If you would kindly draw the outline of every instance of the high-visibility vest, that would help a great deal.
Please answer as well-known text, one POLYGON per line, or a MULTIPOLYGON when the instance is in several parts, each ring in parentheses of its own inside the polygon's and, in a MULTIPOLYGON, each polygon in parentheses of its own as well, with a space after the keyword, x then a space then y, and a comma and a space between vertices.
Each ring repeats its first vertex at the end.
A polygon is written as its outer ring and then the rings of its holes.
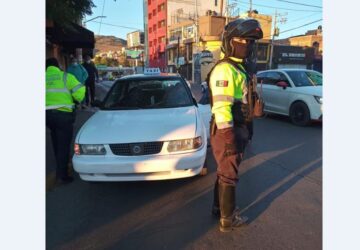
POLYGON ((84 85, 80 83, 73 75, 69 73, 65 73, 58 68, 54 66, 49 66, 46 71, 46 110, 57 110, 67 112, 72 112, 75 106, 74 100, 78 102, 82 101, 85 95, 85 89, 84 85))
POLYGON ((240 66, 239 67, 243 70, 240 70, 236 68, 228 62, 221 62, 214 67, 210 75, 209 82, 210 87, 212 96, 212 108, 211 110, 215 118, 216 125, 218 129, 222 129, 235 126, 234 125, 232 110, 232 106, 237 102, 241 102, 247 104, 247 95, 248 89, 247 84, 247 80, 244 69, 241 64, 241 60, 231 57, 229 58, 240 66))

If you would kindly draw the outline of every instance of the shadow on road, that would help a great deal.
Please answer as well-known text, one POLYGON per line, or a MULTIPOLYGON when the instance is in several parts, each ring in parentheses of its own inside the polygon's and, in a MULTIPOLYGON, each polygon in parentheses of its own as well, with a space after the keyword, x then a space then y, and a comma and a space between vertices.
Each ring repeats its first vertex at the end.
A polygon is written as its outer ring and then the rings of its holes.
MULTIPOLYGON (((208 154, 209 173, 207 176, 165 181, 114 183, 89 183, 79 180, 78 175, 75 182, 67 186, 56 188, 46 194, 46 225, 47 249, 184 249, 219 249, 240 248, 245 248, 246 241, 238 240, 248 233, 246 228, 233 234, 221 234, 218 230, 218 220, 212 217, 210 212, 213 194, 213 185, 216 178, 216 165, 210 148, 208 154)), ((322 129, 322 123, 316 123, 304 128, 291 125, 287 117, 272 115, 255 122, 255 133, 252 144, 248 148, 246 158, 241 167, 237 192, 237 203, 244 215, 250 217, 250 225, 256 222, 259 217, 265 213, 271 204, 301 180, 306 180, 321 188, 321 171, 315 171, 321 169, 322 160, 322 134, 318 131, 322 129)), ((91 115, 83 113, 78 119, 87 120, 91 115)))
MULTIPOLYGON (((215 163, 210 149, 208 153, 209 171, 208 176, 168 181, 150 182, 106 183, 95 184, 77 181, 68 186, 62 187, 47 194, 47 218, 46 222, 47 234, 47 248, 70 249, 137 249, 145 247, 149 249, 175 249, 188 248, 217 249, 227 247, 223 245, 227 238, 234 242, 234 237, 221 234, 222 241, 216 241, 220 236, 217 219, 212 218, 210 212, 212 202, 213 186, 216 177, 215 170, 215 163)), ((265 125, 263 121, 256 121, 255 126, 257 133, 253 143, 248 149, 247 156, 241 168, 239 184, 237 188, 237 203, 245 215, 250 218, 250 223, 254 222, 261 214, 265 213, 270 204, 301 180, 305 178, 321 187, 321 176, 312 176, 321 166, 321 142, 317 128, 299 128, 286 125, 282 126, 275 120, 265 125), (276 126, 276 131, 268 135, 263 127, 276 126), (300 129, 306 132, 307 136, 297 136, 295 132, 300 129), (293 133, 295 134, 283 140, 283 135, 293 133), (314 152, 314 148, 319 144, 319 152, 314 152), (318 137, 312 138, 316 133, 318 137)), ((239 236, 246 234, 246 228, 238 232, 239 236)))

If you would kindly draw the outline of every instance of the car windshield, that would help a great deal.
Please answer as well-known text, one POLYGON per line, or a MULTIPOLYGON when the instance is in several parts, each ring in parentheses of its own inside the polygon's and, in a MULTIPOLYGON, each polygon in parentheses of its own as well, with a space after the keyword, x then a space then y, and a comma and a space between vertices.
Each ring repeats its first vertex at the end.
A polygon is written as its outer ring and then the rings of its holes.
POLYGON ((313 86, 322 86, 322 74, 314 71, 287 71, 286 73, 289 75, 296 87, 313 86))
POLYGON ((112 109, 110 110, 119 109, 143 109, 166 108, 171 108, 189 106, 193 105, 193 101, 189 92, 186 88, 184 80, 173 78, 170 79, 162 78, 160 79, 139 79, 123 80, 117 81, 109 93, 103 104, 103 109, 112 109))

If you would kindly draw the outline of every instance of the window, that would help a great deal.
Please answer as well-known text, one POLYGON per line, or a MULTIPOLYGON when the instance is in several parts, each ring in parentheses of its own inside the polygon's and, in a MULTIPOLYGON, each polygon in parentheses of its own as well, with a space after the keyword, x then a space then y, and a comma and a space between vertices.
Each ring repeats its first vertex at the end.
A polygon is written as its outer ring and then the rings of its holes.
POLYGON ((149 33, 152 33, 152 27, 149 28, 149 33))
POLYGON ((161 20, 163 21, 158 22, 158 28, 165 27, 165 20, 161 20))
POLYGON ((184 30, 184 38, 190 38, 194 36, 194 31, 193 26, 187 26, 189 27, 185 27, 184 30))
POLYGON ((166 41, 165 36, 159 38, 159 43, 165 43, 166 41))
POLYGON ((152 13, 153 17, 156 15, 156 9, 154 9, 152 13))
POLYGON ((150 12, 149 15, 149 21, 152 17, 152 14, 150 12))
POLYGON ((158 12, 163 11, 165 8, 165 4, 164 3, 158 6, 158 12))
POLYGON ((266 44, 258 44, 257 53, 257 60, 260 61, 267 61, 268 47, 270 47, 266 44))
POLYGON ((261 83, 262 80, 263 82, 263 84, 272 85, 276 85, 276 83, 280 81, 284 81, 288 83, 289 87, 290 86, 289 82, 287 78, 283 73, 279 72, 271 71, 273 72, 265 72, 258 74, 257 75, 257 83, 261 83))
POLYGON ((117 81, 104 102, 104 109, 113 110, 151 109, 170 108, 189 106, 195 105, 189 92, 186 88, 186 83, 180 78, 160 78, 162 79, 140 80, 127 80, 117 81))
POLYGON ((153 31, 156 32, 156 24, 154 24, 153 27, 153 31))
MULTIPOLYGON (((219 1, 215 0, 215 6, 217 6, 217 2, 219 1)), ((150 0, 149 1, 150 3, 150 0)))
POLYGON ((318 73, 319 72, 307 71, 286 71, 286 72, 290 77, 292 81, 295 85, 296 87, 311 86, 322 86, 322 74, 318 73))
POLYGON ((151 3, 151 0, 148 0, 148 5, 152 4, 151 3))
POLYGON ((149 42, 149 47, 152 47, 152 41, 149 42))
POLYGON ((170 39, 168 40, 173 41, 177 41, 178 37, 180 37, 181 39, 182 35, 182 29, 180 28, 172 30, 170 32, 170 39))

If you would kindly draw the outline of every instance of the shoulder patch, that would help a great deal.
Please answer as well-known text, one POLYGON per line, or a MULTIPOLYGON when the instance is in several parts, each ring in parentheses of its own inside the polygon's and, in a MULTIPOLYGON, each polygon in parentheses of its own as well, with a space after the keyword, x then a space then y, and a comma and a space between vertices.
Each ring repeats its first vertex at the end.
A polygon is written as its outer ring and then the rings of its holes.
POLYGON ((219 87, 228 87, 228 81, 226 80, 217 80, 216 82, 216 86, 219 87))

